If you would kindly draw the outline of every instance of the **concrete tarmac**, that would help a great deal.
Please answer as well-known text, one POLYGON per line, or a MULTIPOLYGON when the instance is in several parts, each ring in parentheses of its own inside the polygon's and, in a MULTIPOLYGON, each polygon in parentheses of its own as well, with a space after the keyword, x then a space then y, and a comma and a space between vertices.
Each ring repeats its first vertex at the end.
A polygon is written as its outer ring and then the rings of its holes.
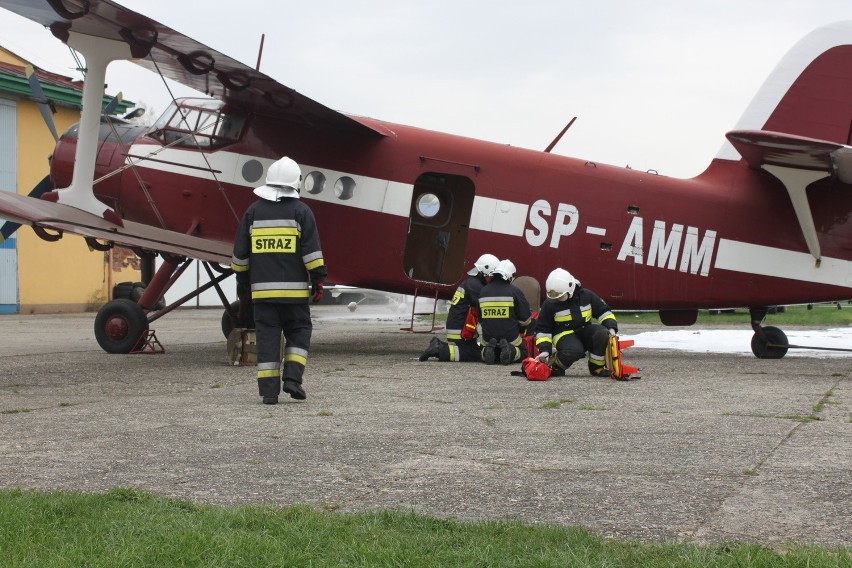
MULTIPOLYGON (((305 380, 308 399, 302 403, 284 397, 278 406, 261 405, 256 389, 255 368, 229 365, 220 326, 221 310, 180 310, 153 323, 165 354, 111 355, 102 352, 92 336, 94 314, 0 316, 0 487, 95 492, 126 486, 199 503, 285 505, 304 503, 329 511, 351 512, 391 508, 465 520, 518 519, 525 522, 583 526, 602 535, 642 541, 749 542, 778 547, 799 543, 852 547, 852 358, 800 357, 773 361, 732 354, 700 354, 636 347, 625 352, 627 362, 644 368, 641 381, 622 382, 588 377, 584 362, 564 376, 538 383, 509 375, 510 367, 416 361, 432 336, 400 332, 401 321, 380 320, 361 310, 352 315, 342 306, 315 307, 314 339, 305 380)), ((622 323, 623 335, 657 328, 622 323)))

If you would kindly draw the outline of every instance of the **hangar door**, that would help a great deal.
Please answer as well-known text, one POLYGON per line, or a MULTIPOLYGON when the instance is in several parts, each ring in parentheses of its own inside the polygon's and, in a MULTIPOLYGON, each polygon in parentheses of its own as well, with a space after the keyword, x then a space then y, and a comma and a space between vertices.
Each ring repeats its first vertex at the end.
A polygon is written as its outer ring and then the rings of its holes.
MULTIPOLYGON (((14 101, 0 99, 0 191, 17 192, 17 147, 16 134, 17 130, 16 115, 16 106, 14 101)), ((16 238, 13 233, 10 238, 0 243, 0 313, 16 313, 18 309, 18 295, 17 284, 18 276, 16 238)), ((6 222, 0 219, 0 225, 6 222)))

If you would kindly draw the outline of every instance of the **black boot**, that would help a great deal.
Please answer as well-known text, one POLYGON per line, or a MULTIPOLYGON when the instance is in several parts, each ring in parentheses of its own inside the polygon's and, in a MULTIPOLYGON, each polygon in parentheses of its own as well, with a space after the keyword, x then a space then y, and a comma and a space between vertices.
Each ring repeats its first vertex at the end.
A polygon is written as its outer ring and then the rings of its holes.
POLYGON ((490 365, 495 364, 497 355, 497 341, 491 338, 485 346, 482 351, 482 358, 485 363, 490 365))
POLYGON ((285 379, 283 385, 283 391, 288 394, 294 399, 299 400, 306 400, 306 394, 300 383, 292 379, 285 379))
POLYGON ((433 337, 430 342, 429 346, 427 348, 419 357, 419 361, 423 362, 427 360, 432 357, 438 357, 440 352, 440 347, 444 344, 438 337, 433 337))

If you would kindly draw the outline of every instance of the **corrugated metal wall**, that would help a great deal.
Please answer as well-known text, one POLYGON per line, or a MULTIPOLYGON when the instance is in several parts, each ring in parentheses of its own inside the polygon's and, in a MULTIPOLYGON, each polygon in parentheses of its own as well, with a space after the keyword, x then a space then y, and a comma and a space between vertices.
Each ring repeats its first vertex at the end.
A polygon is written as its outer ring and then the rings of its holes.
MULTIPOLYGON (((17 135, 16 102, 0 98, 0 190, 17 192, 17 135)), ((13 234, 10 238, 0 244, 0 313, 18 313, 18 293, 17 240, 13 234)))

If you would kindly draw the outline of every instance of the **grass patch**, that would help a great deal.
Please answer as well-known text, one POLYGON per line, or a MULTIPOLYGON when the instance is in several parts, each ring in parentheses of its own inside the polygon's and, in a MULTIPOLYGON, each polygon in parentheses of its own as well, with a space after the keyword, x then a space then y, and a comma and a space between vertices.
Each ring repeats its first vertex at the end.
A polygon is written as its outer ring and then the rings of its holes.
POLYGON ((744 471, 743 474, 747 476, 758 476, 758 472, 754 469, 748 469, 744 471))
POLYGON ((249 506, 230 508, 197 505, 158 497, 131 489, 115 489, 103 494, 37 493, 8 490, 0 491, 0 554, 4 567, 43 566, 85 566, 89 568, 128 566, 458 566, 659 567, 809 566, 813 568, 848 565, 852 560, 851 550, 792 546, 783 553, 756 545, 734 544, 709 547, 680 543, 644 544, 601 538, 581 528, 523 524, 512 521, 465 522, 427 517, 408 512, 335 513, 336 503, 326 503, 317 510, 304 506, 277 508, 249 506))
POLYGON ((28 408, 18 408, 16 409, 11 409, 0 411, 0 414, 10 414, 27 413, 32 412, 32 409, 28 408))
POLYGON ((582 405, 578 407, 579 410, 590 411, 601 411, 606 410, 606 407, 602 406, 586 405, 582 405))
POLYGON ((539 408, 546 409, 553 409, 560 408, 564 404, 569 403, 573 403, 575 399, 567 398, 562 398, 557 401, 549 401, 542 404, 539 408))

